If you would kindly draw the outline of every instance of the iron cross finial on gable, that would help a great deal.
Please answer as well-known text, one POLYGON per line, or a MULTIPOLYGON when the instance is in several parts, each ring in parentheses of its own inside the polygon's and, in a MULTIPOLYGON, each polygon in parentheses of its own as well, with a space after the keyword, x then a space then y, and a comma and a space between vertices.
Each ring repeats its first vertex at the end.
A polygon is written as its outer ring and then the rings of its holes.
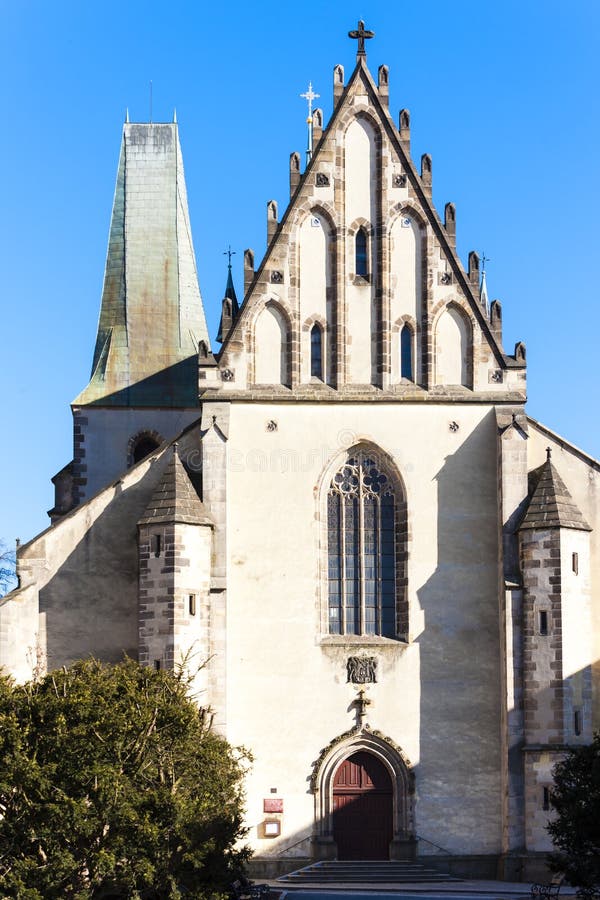
POLYGON ((228 255, 228 266, 230 270, 231 268, 231 256, 236 255, 236 251, 232 251, 230 244, 227 251, 223 251, 223 255, 228 255))
POLYGON ((363 20, 359 20, 357 29, 347 33, 349 37, 358 41, 357 52, 357 59, 360 57, 366 57, 365 40, 370 39, 374 37, 374 32, 365 29, 365 25, 363 20))

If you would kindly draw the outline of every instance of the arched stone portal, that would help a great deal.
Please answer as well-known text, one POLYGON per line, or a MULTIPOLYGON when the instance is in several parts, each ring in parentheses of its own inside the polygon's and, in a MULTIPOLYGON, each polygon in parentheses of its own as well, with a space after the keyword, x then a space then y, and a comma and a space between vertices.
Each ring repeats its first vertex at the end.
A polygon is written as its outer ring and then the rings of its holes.
POLYGON ((414 835, 414 777, 411 764, 393 741, 365 726, 356 728, 334 739, 322 752, 314 767, 311 779, 311 789, 315 797, 315 817, 312 854, 315 859, 382 859, 409 859, 415 856, 416 843, 414 835), (384 818, 378 833, 378 826, 362 830, 354 828, 354 811, 358 812, 360 805, 371 808, 373 816, 381 814, 384 818), (382 849, 387 842, 388 850, 382 849))

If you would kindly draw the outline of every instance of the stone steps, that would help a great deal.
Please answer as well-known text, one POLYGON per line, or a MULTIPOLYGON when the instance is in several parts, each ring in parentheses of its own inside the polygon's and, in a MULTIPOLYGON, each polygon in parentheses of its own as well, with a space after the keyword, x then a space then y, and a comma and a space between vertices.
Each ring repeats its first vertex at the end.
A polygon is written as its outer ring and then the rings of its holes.
POLYGON ((302 885, 315 884, 364 884, 442 882, 461 880, 419 863, 410 861, 322 861, 277 878, 279 882, 302 885))

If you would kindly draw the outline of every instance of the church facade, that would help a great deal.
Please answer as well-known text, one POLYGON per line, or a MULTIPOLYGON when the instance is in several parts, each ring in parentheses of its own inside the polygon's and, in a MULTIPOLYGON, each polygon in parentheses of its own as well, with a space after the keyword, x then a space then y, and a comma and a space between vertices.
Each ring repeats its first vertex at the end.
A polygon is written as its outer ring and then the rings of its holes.
POLYGON ((258 266, 251 250, 244 252, 244 301, 239 305, 230 276, 223 301, 218 352, 212 352, 199 290, 177 124, 124 124, 91 382, 73 402, 74 458, 54 478, 56 500, 48 529, 18 550, 19 587, 0 602, 0 663, 19 680, 89 655, 115 662, 125 653, 155 668, 187 665, 201 702, 212 707, 216 729, 254 754, 246 785, 248 838, 266 874, 289 870, 310 860, 427 858, 466 874, 519 878, 534 875, 550 845, 546 832, 552 767, 566 748, 588 742, 600 722, 598 659, 600 655, 600 464, 526 414, 526 346, 503 349, 501 304, 490 303, 476 252, 464 268, 455 250, 456 212, 449 202, 441 219, 432 202, 432 160, 423 155, 418 169, 410 155, 410 115, 402 109, 397 126, 388 111, 388 68, 381 65, 375 81, 368 68, 360 25, 357 64, 347 80, 339 64, 333 71, 334 110, 326 127, 319 108, 312 115, 312 152, 303 172, 299 154, 290 157, 290 202, 281 216, 274 200, 267 204, 267 250, 258 266))

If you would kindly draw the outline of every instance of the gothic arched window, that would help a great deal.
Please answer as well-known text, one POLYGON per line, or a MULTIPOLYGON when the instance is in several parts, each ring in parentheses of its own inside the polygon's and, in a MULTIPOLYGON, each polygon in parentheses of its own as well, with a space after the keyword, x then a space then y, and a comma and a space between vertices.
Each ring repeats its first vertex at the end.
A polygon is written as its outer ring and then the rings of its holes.
POLYGON ((355 274, 364 277, 368 277, 368 240, 367 233, 364 227, 360 227, 356 234, 355 241, 355 274))
POLYGON ((396 636, 399 629, 396 622, 396 538, 398 527, 398 499, 392 481, 372 454, 361 451, 352 454, 331 481, 327 499, 329 632, 333 634, 380 635, 391 638, 396 636))
POLYGON ((401 378, 414 381, 413 366, 413 335, 412 330, 408 324, 405 324, 402 329, 400 335, 401 378))
POLYGON ((310 332, 311 354, 311 377, 316 377, 323 380, 323 333, 321 328, 318 324, 314 324, 310 332))

